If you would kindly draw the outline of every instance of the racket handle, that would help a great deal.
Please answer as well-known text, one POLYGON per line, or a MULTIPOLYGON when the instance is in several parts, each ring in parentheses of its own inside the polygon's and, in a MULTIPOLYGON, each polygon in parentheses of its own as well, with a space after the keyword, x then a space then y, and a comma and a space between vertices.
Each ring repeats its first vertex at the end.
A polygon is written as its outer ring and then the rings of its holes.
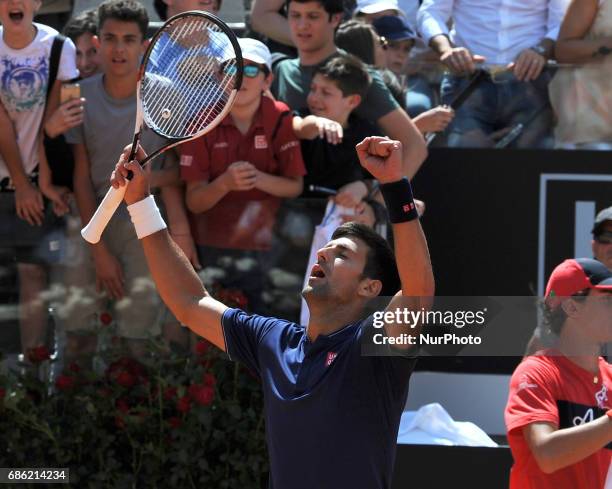
POLYGON ((92 244, 98 243, 105 228, 123 199, 125 193, 127 188, 127 184, 117 189, 111 187, 98 207, 96 211, 85 228, 81 229, 81 234, 84 239, 92 244))

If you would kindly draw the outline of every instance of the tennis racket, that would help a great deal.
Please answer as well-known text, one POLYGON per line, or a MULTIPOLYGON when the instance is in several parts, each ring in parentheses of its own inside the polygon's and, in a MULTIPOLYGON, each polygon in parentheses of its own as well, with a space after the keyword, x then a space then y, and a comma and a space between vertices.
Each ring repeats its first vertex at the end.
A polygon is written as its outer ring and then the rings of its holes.
MULTIPOLYGON (((153 37, 142 60, 137 87, 137 103, 136 120, 130 160, 134 159, 144 124, 156 133, 168 140, 166 144, 140 162, 143 166, 168 149, 203 135, 215 128, 229 113, 242 82, 242 71, 243 65, 241 51, 236 37, 229 27, 213 14, 201 11, 188 11, 170 18, 153 37)), ((111 218, 123 199, 127 185, 118 189, 110 188, 88 224, 81 232, 84 239, 91 243, 97 243, 111 218)))

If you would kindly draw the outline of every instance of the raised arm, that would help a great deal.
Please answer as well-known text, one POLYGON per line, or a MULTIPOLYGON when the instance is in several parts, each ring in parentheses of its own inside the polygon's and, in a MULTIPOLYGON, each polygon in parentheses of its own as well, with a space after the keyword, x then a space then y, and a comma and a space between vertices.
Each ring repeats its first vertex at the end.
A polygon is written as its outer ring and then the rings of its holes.
MULTIPOLYGON (((392 310, 397 307, 417 310, 430 308, 435 290, 433 272, 426 240, 412 198, 410 186, 402 167, 402 143, 380 137, 368 137, 356 146, 361 165, 374 176, 380 183, 392 224, 394 236, 396 261, 401 282, 401 289, 386 309, 392 310)), ((406 332, 404 326, 390 324, 385 327, 388 336, 397 336, 406 332)))
POLYGON ((379 118, 377 123, 381 130, 391 139, 399 141, 404 149, 400 152, 402 156, 402 174, 412 179, 427 156, 427 151, 424 138, 414 123, 403 109, 398 108, 379 118))
MULTIPOLYGON (((221 323, 222 316, 227 307, 210 296, 188 260, 178 246, 174 242, 165 228, 141 238, 144 251, 150 271, 161 297, 180 322, 224 351, 225 345, 221 323)), ((135 174, 128 187, 124 198, 134 219, 138 219, 137 210, 141 209, 147 212, 147 198, 149 194, 149 184, 147 176, 137 162, 124 163, 128 152, 124 152, 116 167, 111 183, 116 188, 126 184, 125 178, 129 169, 135 174)), ((141 160, 146 156, 140 147, 136 157, 141 160)))

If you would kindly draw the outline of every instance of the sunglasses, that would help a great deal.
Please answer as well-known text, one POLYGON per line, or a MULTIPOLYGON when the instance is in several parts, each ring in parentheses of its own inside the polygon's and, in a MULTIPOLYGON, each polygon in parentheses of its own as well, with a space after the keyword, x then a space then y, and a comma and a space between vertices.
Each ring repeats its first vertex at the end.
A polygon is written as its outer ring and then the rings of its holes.
MULTIPOLYGON (((250 78, 254 78, 261 72, 265 73, 265 68, 261 66, 257 65, 243 65, 243 76, 250 78)), ((233 64, 225 67, 224 69, 225 73, 231 76, 236 74, 239 68, 233 64)))
POLYGON ((379 36, 378 42, 383 50, 387 50, 389 46, 389 41, 383 36, 379 36))
POLYGON ((601 233, 593 239, 597 242, 601 244, 612 244, 612 231, 606 231, 601 233))

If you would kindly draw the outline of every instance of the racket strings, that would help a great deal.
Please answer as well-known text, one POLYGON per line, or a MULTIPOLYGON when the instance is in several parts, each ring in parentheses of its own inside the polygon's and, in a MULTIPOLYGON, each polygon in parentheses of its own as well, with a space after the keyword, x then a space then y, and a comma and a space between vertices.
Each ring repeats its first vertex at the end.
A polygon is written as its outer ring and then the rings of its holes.
POLYGON ((180 20, 170 25, 158 37, 147 65, 141 88, 141 95, 146 123, 157 132, 173 138, 187 137, 202 130, 220 116, 229 99, 236 82, 236 75, 226 68, 236 64, 234 48, 226 34, 214 23, 204 19, 190 20, 184 22, 180 20))

